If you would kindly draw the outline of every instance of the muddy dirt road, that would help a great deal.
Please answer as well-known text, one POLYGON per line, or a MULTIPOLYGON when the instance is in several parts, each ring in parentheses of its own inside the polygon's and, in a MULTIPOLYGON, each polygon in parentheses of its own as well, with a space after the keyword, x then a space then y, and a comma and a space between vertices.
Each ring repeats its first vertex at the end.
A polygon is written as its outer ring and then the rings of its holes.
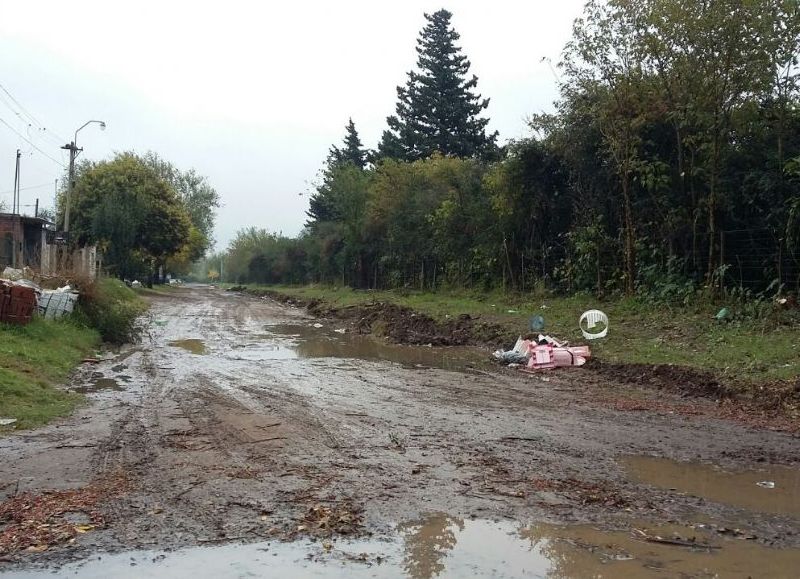
POLYGON ((0 535, 6 535, 6 550, 0 550, 0 577, 98 576, 410 577, 416 579, 471 576, 528 577, 796 577, 800 557, 800 440, 790 434, 751 429, 736 423, 664 412, 624 412, 590 402, 592 389, 602 387, 579 370, 529 376, 484 366, 479 351, 386 345, 372 338, 337 332, 338 326, 273 302, 195 286, 153 299, 146 340, 78 371, 70 387, 88 393, 89 403, 70 417, 43 429, 1 438, 0 535), (43 497, 69 506, 53 507, 36 525, 13 509, 30 513, 43 497), (13 550, 7 537, 18 534, 13 550))

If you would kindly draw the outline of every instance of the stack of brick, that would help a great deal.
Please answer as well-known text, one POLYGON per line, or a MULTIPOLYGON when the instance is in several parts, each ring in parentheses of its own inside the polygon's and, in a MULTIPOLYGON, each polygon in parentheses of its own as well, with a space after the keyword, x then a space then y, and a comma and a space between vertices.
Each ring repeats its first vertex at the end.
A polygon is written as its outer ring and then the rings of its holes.
POLYGON ((0 280, 0 322, 12 324, 23 325, 28 324, 31 320, 33 312, 36 307, 36 295, 33 288, 0 280))

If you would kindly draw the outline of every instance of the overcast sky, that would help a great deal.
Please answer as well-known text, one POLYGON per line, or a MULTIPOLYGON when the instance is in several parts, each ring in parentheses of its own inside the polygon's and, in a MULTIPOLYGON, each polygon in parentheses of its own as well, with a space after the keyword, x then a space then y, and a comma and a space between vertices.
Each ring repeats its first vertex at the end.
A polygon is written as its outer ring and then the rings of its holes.
POLYGON ((53 206, 54 179, 60 177, 69 156, 59 149, 86 120, 101 119, 109 125, 104 133, 94 124, 80 131, 78 141, 88 159, 100 160, 119 150, 154 151, 183 169, 193 167, 206 176, 223 198, 217 221, 217 248, 224 247, 239 228, 253 225, 295 236, 303 226, 309 191, 331 144, 342 141, 346 121, 351 115, 366 147, 374 147, 396 102, 396 87, 414 65, 416 38, 425 21, 423 14, 444 7, 454 13, 453 22, 479 81, 478 90, 492 101, 487 113, 502 142, 527 135, 525 117, 532 113, 551 109, 556 93, 555 74, 543 57, 556 62, 584 0, 472 1, 305 1, 279 2, 215 1, 63 2, 4 2, 0 28, 0 83, 18 103, 0 89, 0 199, 10 206, 16 148, 23 150, 21 180, 23 213, 39 197, 43 206, 53 206), (28 125, 18 116, 20 104, 47 130, 28 125), (6 126, 3 121, 41 150, 36 149, 6 126))

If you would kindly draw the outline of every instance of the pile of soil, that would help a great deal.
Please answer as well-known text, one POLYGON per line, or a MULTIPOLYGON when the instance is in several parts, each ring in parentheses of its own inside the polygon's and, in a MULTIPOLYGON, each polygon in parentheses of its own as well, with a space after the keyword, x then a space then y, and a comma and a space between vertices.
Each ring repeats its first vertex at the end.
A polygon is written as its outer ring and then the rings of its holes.
POLYGON ((722 383, 712 374, 688 367, 666 364, 618 364, 603 362, 593 358, 587 362, 586 367, 593 370, 598 374, 610 380, 677 393, 684 396, 701 397, 721 399, 733 396, 735 392, 727 385, 722 383))
POLYGON ((331 305, 319 299, 306 300, 289 296, 270 290, 251 290, 246 288, 240 291, 253 295, 265 296, 281 303, 297 307, 305 307, 309 313, 317 317, 340 320, 349 323, 354 330, 361 334, 373 334, 383 336, 395 343, 410 345, 459 346, 471 345, 496 347, 514 341, 507 330, 498 324, 483 321, 478 317, 465 314, 443 320, 438 320, 428 315, 417 312, 410 308, 386 302, 375 302, 339 307, 331 305))
POLYGON ((768 417, 773 416, 782 416, 795 417, 800 416, 800 379, 786 380, 778 380, 756 384, 742 382, 732 379, 724 381, 711 373, 685 366, 662 364, 658 365, 642 364, 617 364, 602 362, 596 359, 590 359, 585 366, 611 383, 625 383, 640 387, 666 391, 693 398, 705 398, 733 403, 732 408, 738 412, 763 414, 768 417))

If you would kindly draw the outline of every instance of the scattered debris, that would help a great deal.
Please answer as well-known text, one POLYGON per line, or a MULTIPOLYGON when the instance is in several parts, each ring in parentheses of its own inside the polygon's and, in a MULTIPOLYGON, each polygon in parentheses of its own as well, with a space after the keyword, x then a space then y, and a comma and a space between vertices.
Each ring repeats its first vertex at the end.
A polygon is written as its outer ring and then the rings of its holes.
POLYGON ((600 339, 607 335, 609 327, 609 320, 607 315, 603 312, 599 310, 588 310, 582 314, 579 320, 579 326, 584 337, 588 340, 600 339), (602 324, 603 328, 597 332, 586 331, 593 330, 598 324, 602 324), (587 322, 587 330, 583 326, 584 319, 587 322))
POLYGON ((525 340, 520 337, 515 344, 514 348, 508 351, 498 350, 493 353, 494 359, 509 365, 513 364, 526 366, 528 370, 537 370, 554 368, 558 366, 582 366, 591 355, 590 349, 586 346, 569 347, 548 335, 539 334, 537 341, 525 340))
POLYGON ((712 544, 698 542, 695 537, 685 538, 675 536, 671 538, 662 537, 658 535, 651 535, 640 529, 633 529, 632 533, 633 537, 647 542, 686 547, 705 549, 720 549, 720 547, 712 544))
POLYGON ((0 503, 0 520, 5 523, 0 530, 0 555, 11 554, 21 551, 42 552, 56 545, 73 541, 77 535, 105 526, 107 520, 98 508, 101 502, 120 496, 129 489, 129 483, 124 474, 120 473, 97 480, 86 487, 57 491, 49 491, 39 494, 21 493, 0 503), (75 525, 69 518, 76 513, 84 514, 87 522, 75 525))
POLYGON ((39 314, 46 319, 58 319, 72 312, 78 301, 79 296, 78 292, 73 292, 69 284, 56 290, 43 290, 39 296, 38 307, 39 314))
POLYGON ((774 481, 760 481, 756 483, 759 487, 760 487, 768 489, 774 489, 776 485, 774 481))
POLYGON ((346 329, 345 328, 342 328, 334 330, 336 333, 342 334, 344 334, 346 333, 346 329))
POLYGON ((343 503, 332 506, 318 505, 309 507, 302 520, 295 530, 296 534, 307 534, 320 537, 329 537, 335 535, 351 535, 359 532, 362 525, 362 516, 360 510, 352 504, 343 503))
POLYGON ((15 424, 18 420, 15 418, 0 418, 0 426, 7 426, 15 424))
POLYGON ((543 315, 534 315, 529 320, 529 330, 533 332, 534 331, 540 331, 544 329, 545 325, 545 321, 543 315))
POLYGON ((323 327, 323 324, 319 323, 315 323, 314 322, 313 327, 318 329, 323 327))

